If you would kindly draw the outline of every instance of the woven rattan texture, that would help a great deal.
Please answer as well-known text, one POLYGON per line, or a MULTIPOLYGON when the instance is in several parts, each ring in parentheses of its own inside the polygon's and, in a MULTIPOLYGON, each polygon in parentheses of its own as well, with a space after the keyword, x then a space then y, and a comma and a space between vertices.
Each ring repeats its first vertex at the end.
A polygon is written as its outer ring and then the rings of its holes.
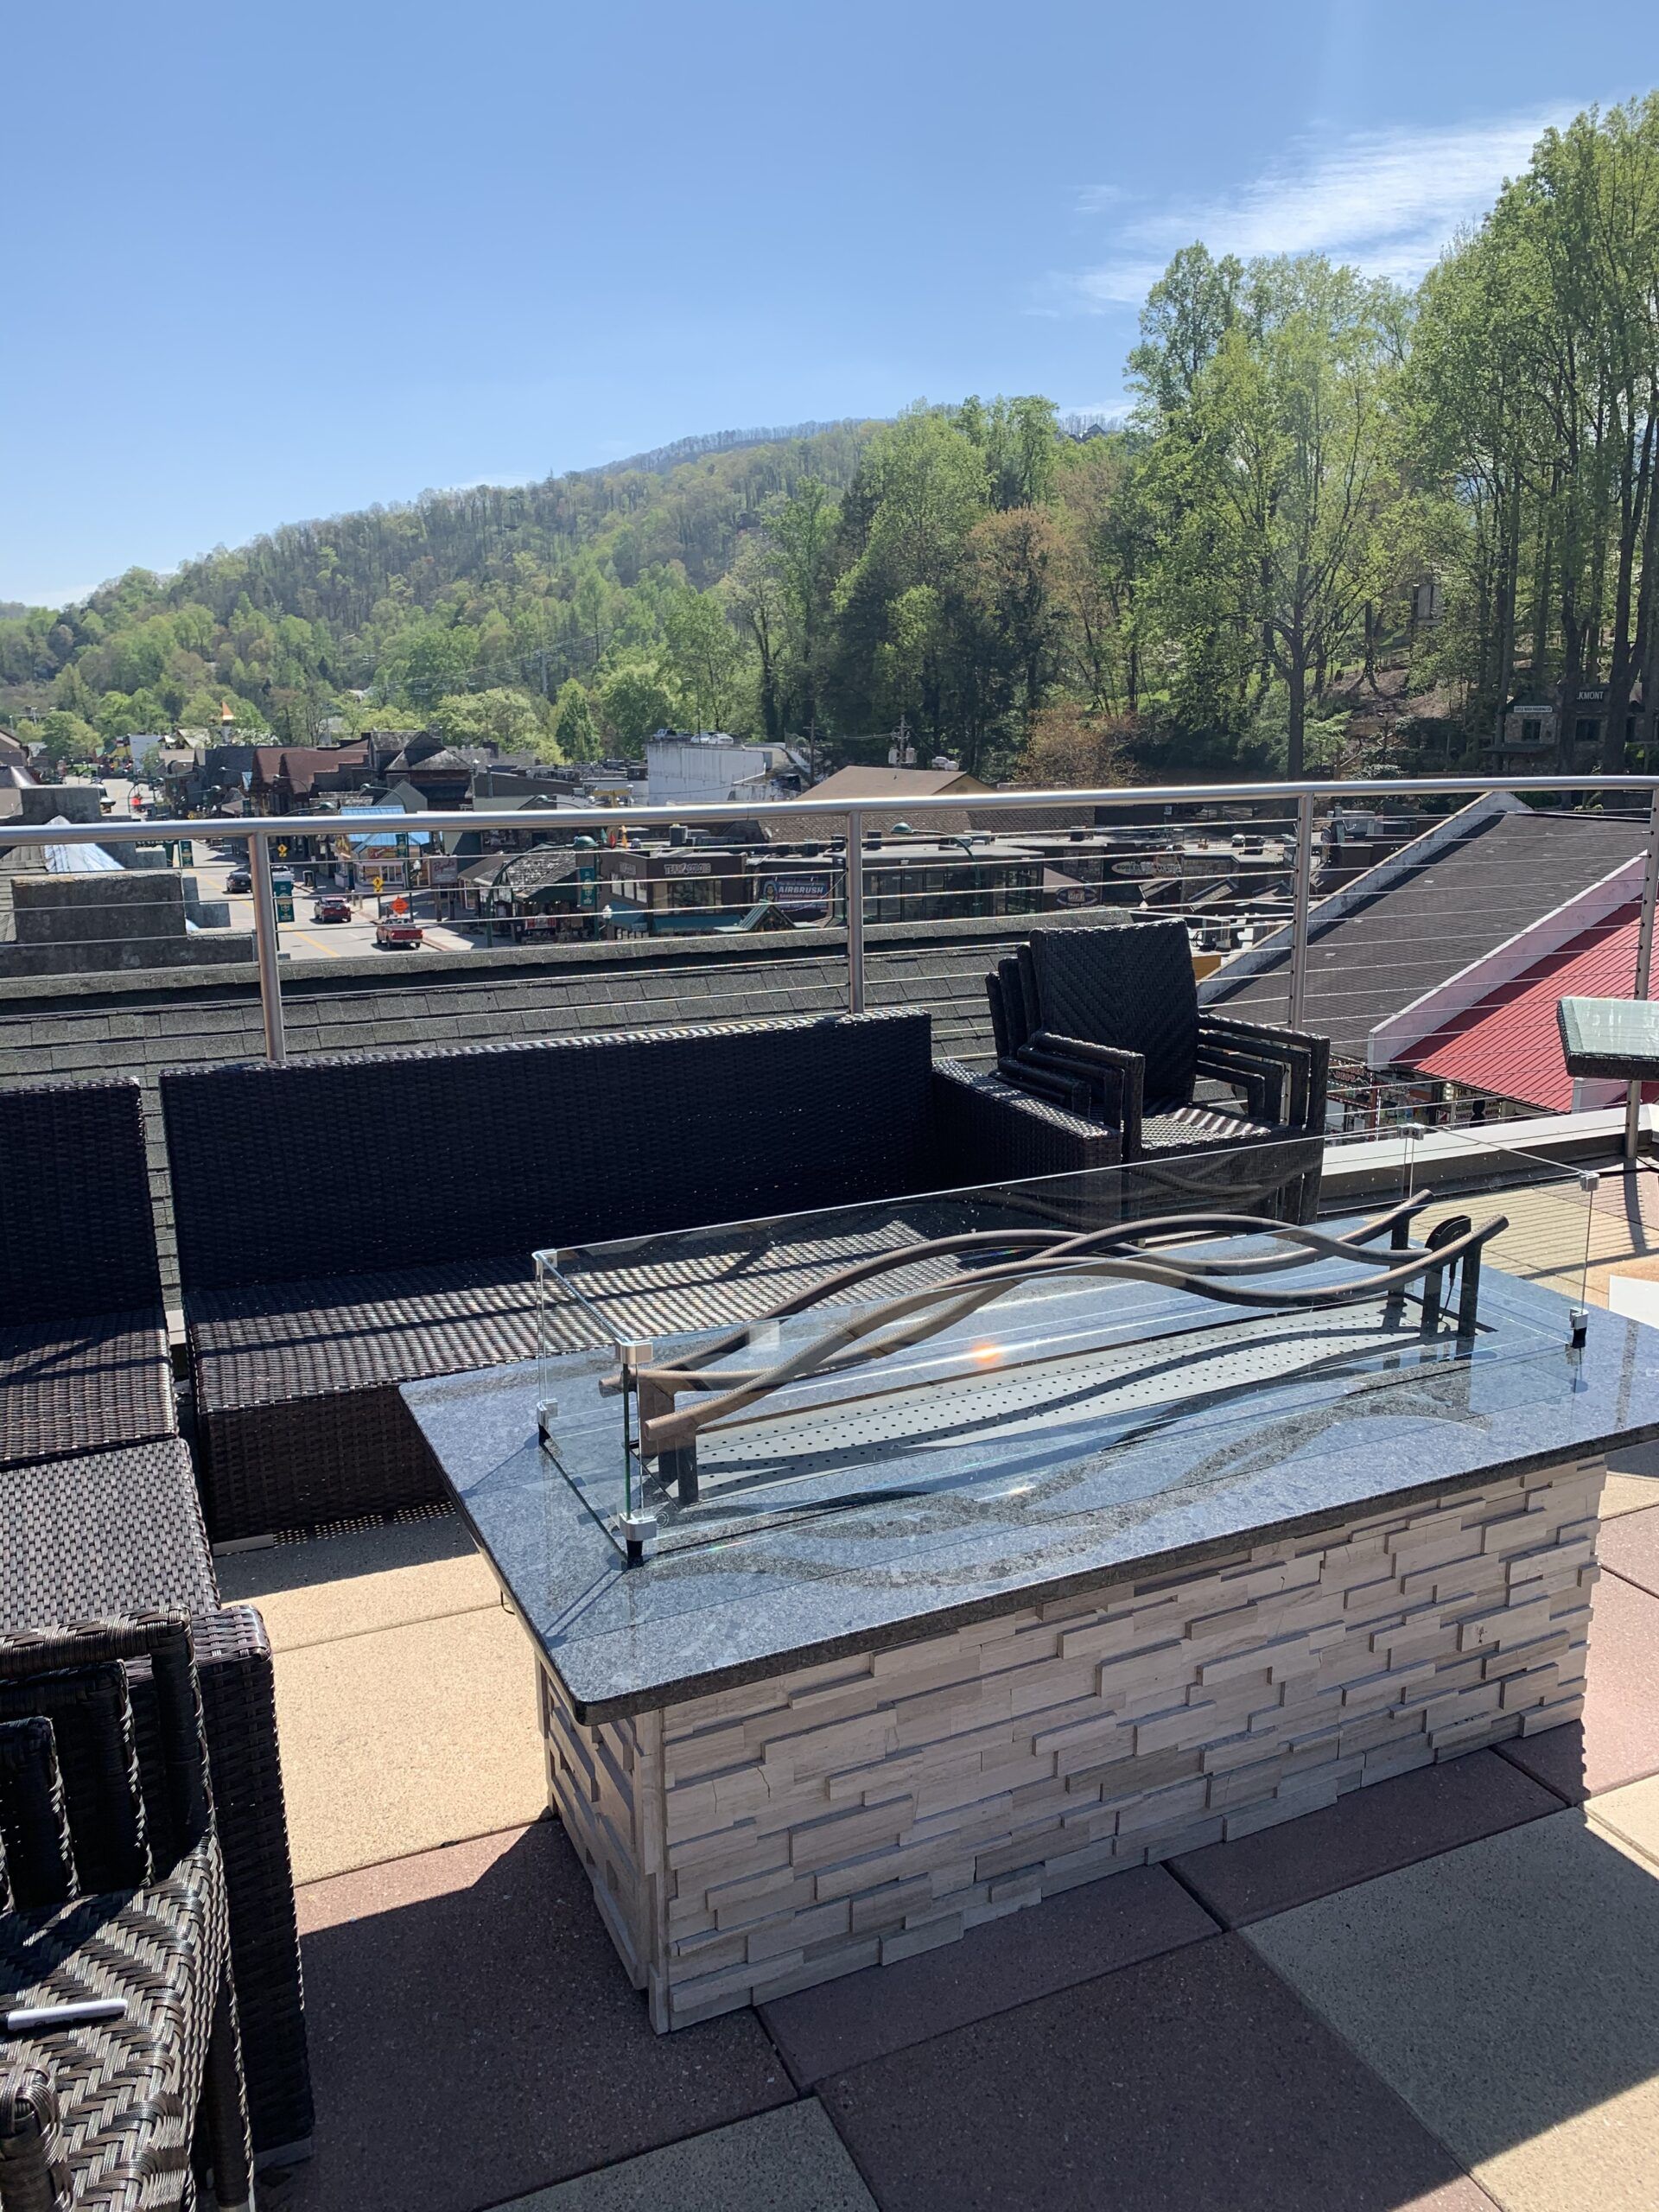
MULTIPOLYGON (((277 1738, 271 1653, 261 1619, 251 1606, 220 1608, 188 1451, 177 1439, 168 1443, 11 1471, 0 1484, 0 1631, 167 1607, 190 1612, 213 1793, 230 1899, 232 1952, 256 2152, 262 2158, 303 2144, 312 2133, 312 2106, 288 1831, 277 1738)), ((149 1672, 142 1662, 130 1669, 148 1799, 156 1794, 162 1770, 149 1672)))
POLYGON ((1188 1103, 1192 1096, 1198 1032, 1198 1006, 1190 944, 1184 922, 1173 919, 1116 927, 1109 932, 1094 930, 1038 930, 1030 941, 1040 998, 1041 1026, 1058 1034, 1117 1046, 1141 1053, 1145 1058, 1144 1094, 1147 1098, 1188 1103))
POLYGON ((0 1630, 46 1627, 82 1619, 121 1617, 158 1605, 194 1613, 213 1612, 219 1602, 188 1448, 175 1437, 166 1441, 11 1469, 0 1482, 0 1630))
POLYGON ((351 1252, 365 1273, 444 1262, 487 1261, 545 1244, 662 1230, 711 1220, 853 1202, 919 1186, 928 1128, 930 1023, 925 1013, 891 1012, 409 1054, 164 1072, 161 1081, 183 1286, 188 1290, 221 1289, 313 1277, 320 1252, 351 1252), (283 1205, 270 1204, 273 1171, 283 1176, 283 1205))
POLYGON ((47 2071, 56 2110, 56 2142, 71 2171, 70 2204, 79 2212, 131 2212, 132 2208, 194 2206, 189 2148, 207 2062, 214 1999, 223 1976, 227 1950, 226 1893, 216 1839, 210 1833, 164 1878, 136 1889, 82 1897, 55 1909, 0 1914, 0 1999, 9 2006, 116 1999, 125 2003, 125 2018, 51 2037, 47 2071))
POLYGON ((1256 1122, 1225 1109, 1160 1103, 1146 1108, 1141 1128, 1141 1151, 1144 1154, 1190 1150, 1224 1143, 1246 1141, 1266 1142, 1285 1134, 1282 1126, 1256 1122))
POLYGON ((47 1084, 0 1090, 0 1325, 30 1325, 57 1318, 134 1311, 162 1305, 138 1084, 124 1080, 47 1084))
POLYGON ((82 1452, 97 1452, 174 1435, 178 1427, 163 1313, 158 1308, 0 1328, 0 1469, 82 1452))

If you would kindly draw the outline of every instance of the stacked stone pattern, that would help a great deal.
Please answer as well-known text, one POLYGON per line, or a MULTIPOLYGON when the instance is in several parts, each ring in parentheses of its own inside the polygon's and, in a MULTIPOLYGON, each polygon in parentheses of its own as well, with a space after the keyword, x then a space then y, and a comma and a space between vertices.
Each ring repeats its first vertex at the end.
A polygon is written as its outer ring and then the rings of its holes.
POLYGON ((542 1700, 553 1804, 587 1864, 607 1925, 663 2030, 953 1942, 974 1926, 1123 1868, 1250 1833, 1415 1767, 1580 1715, 1603 1462, 1598 1458, 1501 1480, 1210 1561, 1017 1608, 944 1635, 809 1666, 621 1722, 584 1727, 545 1673, 542 1700))

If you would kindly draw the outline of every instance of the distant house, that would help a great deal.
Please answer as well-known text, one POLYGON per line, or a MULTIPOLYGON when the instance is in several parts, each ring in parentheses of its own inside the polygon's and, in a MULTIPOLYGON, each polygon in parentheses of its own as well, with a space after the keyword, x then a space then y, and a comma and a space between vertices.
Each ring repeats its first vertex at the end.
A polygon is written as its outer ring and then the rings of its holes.
POLYGON ((1628 998, 1634 993, 1640 925, 1643 859, 1637 855, 1555 907, 1374 1029, 1369 1047, 1372 1065, 1410 1071, 1471 1092, 1555 1112, 1582 1110, 1620 1102, 1626 1090, 1620 1083, 1574 1080, 1566 1069, 1556 1019, 1556 1004, 1564 995, 1628 998))
POLYGON ((362 783, 371 767, 371 746, 366 740, 334 747, 270 746, 255 746, 249 791, 254 810, 271 815, 308 810, 321 791, 338 792, 362 783))
MULTIPOLYGON (((930 769, 873 766, 845 767, 814 785, 804 796, 812 800, 833 799, 861 807, 865 829, 880 832, 909 817, 907 810, 918 798, 984 794, 994 787, 956 768, 930 769)), ((972 825, 967 808, 921 814, 910 825, 918 832, 934 836, 965 834, 972 825)), ((813 824, 811 835, 830 837, 846 835, 845 817, 830 816, 813 824)), ((787 835, 798 838, 805 824, 784 825, 787 835)))
MULTIPOLYGON (((1303 1014, 1304 1027, 1331 1038, 1335 1055, 1376 1069, 1382 1064, 1395 1017, 1625 865, 1644 849, 1646 821, 1610 814, 1554 814, 1530 810, 1511 798, 1490 794, 1433 826, 1315 906, 1310 924, 1303 1014)), ((1200 989, 1207 1005, 1268 1020, 1283 1020, 1289 971, 1289 930, 1279 930, 1231 962, 1200 989)))

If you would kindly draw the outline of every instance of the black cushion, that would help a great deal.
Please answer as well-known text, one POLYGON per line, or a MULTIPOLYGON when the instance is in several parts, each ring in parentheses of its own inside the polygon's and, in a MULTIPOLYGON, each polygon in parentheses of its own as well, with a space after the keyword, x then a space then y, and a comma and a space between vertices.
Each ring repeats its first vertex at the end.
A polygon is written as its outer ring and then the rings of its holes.
POLYGON ((31 1325, 60 1318, 130 1312, 162 1304, 138 1084, 123 1079, 0 1088, 0 1325, 31 1325))
POLYGON ((1033 931, 1030 942, 1044 1027, 1053 1033, 1136 1052, 1145 1057, 1144 1096, 1188 1103, 1192 1096, 1198 1035, 1197 990, 1187 932, 1182 921, 1170 919, 1105 927, 1033 931))
POLYGON ((282 1067, 257 1065, 164 1071, 161 1082, 183 1286, 192 1292, 490 1258, 550 1244, 633 1236, 713 1222, 836 1205, 916 1190, 928 1181, 931 1026, 925 1012, 899 1012, 555 1040, 442 1052, 310 1058, 282 1067))

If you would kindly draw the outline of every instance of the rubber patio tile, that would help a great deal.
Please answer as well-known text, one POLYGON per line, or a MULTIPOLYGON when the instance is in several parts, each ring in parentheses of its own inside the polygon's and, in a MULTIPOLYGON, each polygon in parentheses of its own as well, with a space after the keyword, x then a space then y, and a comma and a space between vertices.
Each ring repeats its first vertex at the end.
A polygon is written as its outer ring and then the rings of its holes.
POLYGON ((1173 1859, 1171 1867, 1224 1926, 1236 1927, 1560 1809, 1560 1797, 1514 1765, 1484 1749, 1347 1793, 1334 1804, 1234 1841, 1212 1846, 1173 1859))
POLYGON ((1236 1936, 1218 1936, 1048 1997, 830 2079, 819 2093, 884 2212, 1007 2212, 1013 2206, 1055 2212, 1491 2212, 1489 2202, 1408 2111, 1236 1936))
POLYGON ((1251 1926, 1244 1939, 1388 2081, 1507 2212, 1653 2212, 1659 2163, 1659 1870, 1569 1809, 1251 1926))
POLYGON ((278 1725, 296 1880, 307 1882, 534 1821, 546 1808, 547 1787, 537 1705, 535 1662, 522 1624, 498 1607, 486 1607, 276 1653, 274 1666, 278 1725))
POLYGON ((1659 1596, 1659 1505, 1621 1516, 1604 1525, 1597 1552, 1603 1567, 1654 1596, 1659 1596))
POLYGON ((760 2014, 798 2082, 804 2085, 964 2024, 1217 1932, 1215 1922, 1162 1867, 1140 1867, 1092 1883, 972 1930, 960 1941, 887 1967, 873 1967, 765 2005, 760 2014))
POLYGON ((500 1604, 496 1580, 456 1516, 448 1516, 220 1555, 214 1563, 225 1601, 251 1601, 262 1613, 273 1649, 279 1651, 500 1604))
POLYGON ((1594 1591, 1588 1650, 1587 1689, 1584 1719, 1498 1745, 1498 1751, 1571 1804, 1659 1771, 1659 1599, 1612 1573, 1603 1573, 1594 1591))
POLYGON ((1620 1842, 1637 1850, 1659 1871, 1659 1777, 1653 1777, 1589 1801, 1583 1809, 1595 1828, 1611 1833, 1620 1842))
POLYGON ((820 2104, 810 2098, 542 2191, 501 2212, 876 2212, 875 2204, 820 2104))
POLYGON ((299 1896, 309 2037, 318 2111, 314 2160, 269 2193, 271 2212, 474 2212, 794 2100, 787 2074, 753 2013, 740 2012, 659 2038, 603 1929, 584 1872, 555 1821, 531 1827, 306 1887, 299 1896))

